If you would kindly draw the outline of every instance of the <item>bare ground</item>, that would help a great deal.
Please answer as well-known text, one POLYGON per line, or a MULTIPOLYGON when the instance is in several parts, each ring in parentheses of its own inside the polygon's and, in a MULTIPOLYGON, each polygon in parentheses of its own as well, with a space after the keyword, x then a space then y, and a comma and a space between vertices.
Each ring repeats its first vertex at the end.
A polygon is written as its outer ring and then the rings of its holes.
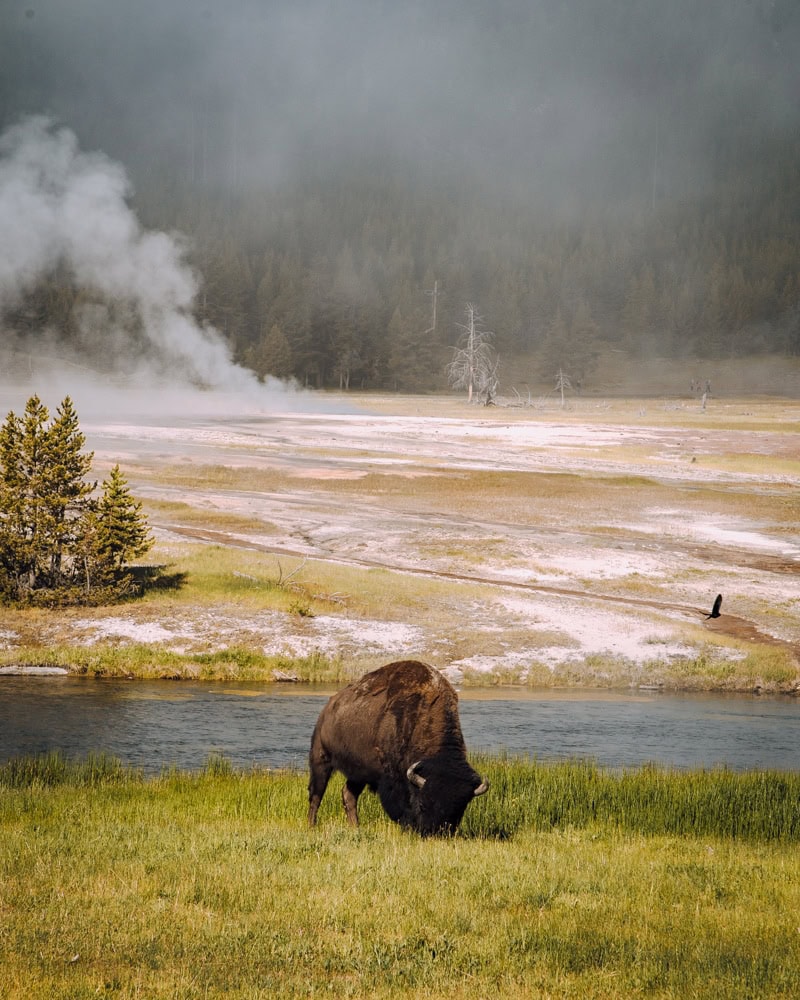
MULTIPOLYGON (((454 675, 546 683, 548 673, 560 683, 660 683, 700 657, 735 664, 754 650, 783 649, 800 661, 800 505, 800 404, 781 400, 713 400, 704 411, 697 401, 577 400, 565 411, 554 406, 477 409, 456 398, 383 397, 328 400, 331 412, 273 412, 251 407, 235 412, 184 411, 167 418, 120 408, 119 416, 82 419, 99 475, 119 461, 137 495, 150 505, 160 558, 172 559, 190 539, 262 554, 271 567, 326 562, 450 585, 407 613, 388 597, 377 613, 359 611, 358 595, 314 619, 235 608, 185 608, 160 621, 147 604, 60 617, 49 625, 62 641, 89 642, 108 637, 178 648, 216 648, 235 641, 256 642, 263 650, 301 655, 315 650, 354 658, 416 656, 430 660, 454 675), (721 618, 705 619, 717 592, 724 594, 721 618)), ((776 685, 783 690, 797 690, 800 672, 776 685)), ((728 673, 719 686, 737 686, 728 673)), ((6 626, 5 642, 19 640, 6 626)))

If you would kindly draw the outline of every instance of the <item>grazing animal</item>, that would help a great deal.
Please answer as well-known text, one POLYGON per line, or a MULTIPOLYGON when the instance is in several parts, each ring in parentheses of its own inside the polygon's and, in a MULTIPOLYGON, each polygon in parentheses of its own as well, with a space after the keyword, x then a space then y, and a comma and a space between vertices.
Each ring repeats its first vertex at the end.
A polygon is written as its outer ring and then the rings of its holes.
POLYGON ((384 809, 392 820, 423 835, 450 833, 456 829, 470 801, 486 792, 489 784, 468 764, 459 718, 456 691, 440 672, 420 661, 406 660, 391 663, 366 674, 331 697, 319 715, 313 734, 309 758, 309 825, 313 826, 331 774, 336 769, 344 774, 343 805, 350 824, 358 826, 357 801, 365 786, 377 793, 384 809))
POLYGON ((710 614, 706 615, 706 620, 711 619, 715 619, 720 617, 720 609, 722 601, 722 595, 718 594, 715 600, 710 614))

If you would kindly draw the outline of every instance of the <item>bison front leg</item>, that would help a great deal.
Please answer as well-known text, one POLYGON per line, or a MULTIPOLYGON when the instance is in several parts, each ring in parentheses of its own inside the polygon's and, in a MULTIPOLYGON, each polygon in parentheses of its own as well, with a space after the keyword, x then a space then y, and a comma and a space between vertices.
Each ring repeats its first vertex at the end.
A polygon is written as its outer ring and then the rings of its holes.
POLYGON ((357 805, 358 799, 365 786, 364 784, 347 780, 342 791, 342 799, 347 818, 351 825, 355 826, 359 825, 357 810, 357 805))

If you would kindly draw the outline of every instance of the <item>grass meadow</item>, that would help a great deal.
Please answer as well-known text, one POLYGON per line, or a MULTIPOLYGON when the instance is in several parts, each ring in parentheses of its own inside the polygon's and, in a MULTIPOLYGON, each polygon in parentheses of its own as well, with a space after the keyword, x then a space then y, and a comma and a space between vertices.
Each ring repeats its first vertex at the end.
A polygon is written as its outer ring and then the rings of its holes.
POLYGON ((471 805, 457 836, 426 841, 389 823, 372 795, 364 795, 361 829, 347 828, 338 799, 339 783, 331 786, 315 830, 305 829, 305 775, 292 772, 237 772, 215 757, 200 774, 171 772, 148 780, 104 757, 73 763, 56 756, 12 761, 0 768, 0 995, 9 1000, 108 996, 170 998, 341 997, 506 998, 525 996, 572 998, 759 998, 800 996, 800 774, 677 773, 648 768, 616 774, 588 765, 485 758, 475 762, 491 781, 490 793, 471 805))

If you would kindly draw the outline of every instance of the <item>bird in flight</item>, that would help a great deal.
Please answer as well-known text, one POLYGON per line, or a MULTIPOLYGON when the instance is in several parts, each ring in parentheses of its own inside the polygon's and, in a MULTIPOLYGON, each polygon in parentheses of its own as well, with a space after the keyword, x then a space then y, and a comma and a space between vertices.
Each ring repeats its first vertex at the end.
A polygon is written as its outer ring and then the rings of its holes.
POLYGON ((706 620, 710 618, 716 619, 716 618, 720 617, 720 609, 722 601, 722 595, 718 594, 715 600, 710 614, 706 615, 706 620))

